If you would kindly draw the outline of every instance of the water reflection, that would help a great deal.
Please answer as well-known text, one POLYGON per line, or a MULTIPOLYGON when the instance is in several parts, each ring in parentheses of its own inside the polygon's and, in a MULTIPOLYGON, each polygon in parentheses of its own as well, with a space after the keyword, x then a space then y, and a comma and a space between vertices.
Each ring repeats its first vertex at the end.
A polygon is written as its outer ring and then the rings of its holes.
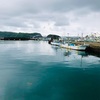
POLYGON ((92 56, 90 56, 87 52, 83 51, 67 50, 64 52, 64 57, 65 55, 64 60, 64 61, 67 65, 68 64, 70 65, 66 67, 72 67, 76 68, 74 67, 79 68, 88 68, 92 67, 90 68, 96 67, 93 65, 100 64, 99 61, 100 58, 92 56))
POLYGON ((0 49, 1 47, 0 54, 0 100, 99 100, 100 98, 100 58, 96 57, 92 55, 88 55, 88 53, 79 51, 69 50, 64 49, 57 47, 53 47, 46 42, 28 41, 2 41, 4 42, 0 42, 0 49))
POLYGON ((82 56, 83 57, 88 57, 89 54, 87 52, 83 51, 77 51, 77 54, 82 56))

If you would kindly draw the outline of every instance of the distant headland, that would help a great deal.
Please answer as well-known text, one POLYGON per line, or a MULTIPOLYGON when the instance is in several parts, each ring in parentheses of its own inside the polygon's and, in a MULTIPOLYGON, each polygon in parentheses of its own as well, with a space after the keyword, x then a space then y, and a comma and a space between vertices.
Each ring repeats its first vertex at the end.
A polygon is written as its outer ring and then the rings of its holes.
POLYGON ((29 40, 33 38, 34 37, 36 37, 39 38, 43 36, 39 33, 26 33, 18 32, 20 33, 14 32, 10 32, 0 31, 0 40, 29 40))
MULTIPOLYGON (((18 32, 20 33, 14 32, 0 31, 0 40, 38 40, 44 37, 41 35, 41 33, 36 32, 32 33, 28 33, 18 32)), ((46 38, 50 38, 57 39, 61 37, 58 35, 48 34, 50 35, 46 36, 46 38)))

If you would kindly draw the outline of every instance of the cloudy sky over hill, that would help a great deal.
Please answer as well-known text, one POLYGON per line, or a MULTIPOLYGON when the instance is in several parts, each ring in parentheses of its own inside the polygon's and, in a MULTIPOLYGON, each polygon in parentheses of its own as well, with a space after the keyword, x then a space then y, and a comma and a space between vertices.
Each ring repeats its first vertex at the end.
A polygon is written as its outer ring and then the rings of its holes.
POLYGON ((98 0, 8 0, 0 0, 0 31, 15 31, 20 32, 18 31, 27 32, 40 32, 44 35, 46 35, 50 33, 55 33, 61 35, 67 35, 67 33, 70 33, 70 35, 77 35, 83 33, 85 34, 93 32, 100 32, 100 1, 98 0))

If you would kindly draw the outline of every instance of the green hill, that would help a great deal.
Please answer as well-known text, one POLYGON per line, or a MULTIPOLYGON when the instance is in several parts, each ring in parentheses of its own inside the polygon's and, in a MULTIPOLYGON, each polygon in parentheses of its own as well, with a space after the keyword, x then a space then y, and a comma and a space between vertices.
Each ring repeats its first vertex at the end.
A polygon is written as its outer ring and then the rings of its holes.
POLYGON ((28 40, 34 37, 37 38, 39 38, 43 36, 39 33, 23 33, 9 32, 4 32, 0 31, 0 38, 5 40, 9 40, 7 39, 12 40, 20 40, 18 39, 24 40, 28 40))
POLYGON ((49 34, 47 37, 48 38, 55 39, 59 39, 61 37, 58 35, 49 34))

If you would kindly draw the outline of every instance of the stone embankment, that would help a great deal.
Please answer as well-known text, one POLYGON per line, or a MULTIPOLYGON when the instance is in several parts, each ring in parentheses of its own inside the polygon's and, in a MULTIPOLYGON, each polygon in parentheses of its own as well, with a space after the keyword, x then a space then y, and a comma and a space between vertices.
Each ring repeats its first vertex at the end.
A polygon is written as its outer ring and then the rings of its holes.
MULTIPOLYGON (((89 44, 89 47, 87 47, 86 51, 91 52, 97 53, 100 54, 100 43, 98 42, 85 42, 85 44, 89 44)), ((84 44, 84 42, 75 42, 75 44, 84 44)))

